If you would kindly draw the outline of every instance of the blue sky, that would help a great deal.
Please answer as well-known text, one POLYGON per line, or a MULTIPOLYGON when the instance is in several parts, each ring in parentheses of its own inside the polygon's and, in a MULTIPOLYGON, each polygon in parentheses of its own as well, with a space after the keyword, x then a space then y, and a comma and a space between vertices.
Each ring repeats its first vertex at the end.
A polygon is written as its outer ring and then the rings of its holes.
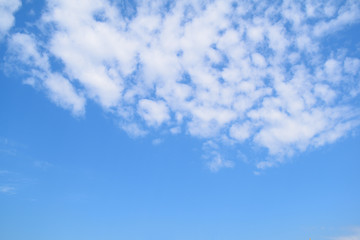
POLYGON ((12 240, 131 239, 205 239, 285 239, 360 240, 360 160, 360 138, 359 134, 360 112, 360 5, 358 1, 200 1, 154 1, 148 2, 97 0, 72 1, 68 0, 28 1, 0 1, 0 184, 0 239, 12 240))

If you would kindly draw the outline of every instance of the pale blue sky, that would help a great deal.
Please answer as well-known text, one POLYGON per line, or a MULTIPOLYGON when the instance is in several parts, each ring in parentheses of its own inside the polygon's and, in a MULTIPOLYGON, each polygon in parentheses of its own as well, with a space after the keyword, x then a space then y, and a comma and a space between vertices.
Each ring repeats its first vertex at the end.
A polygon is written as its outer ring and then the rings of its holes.
POLYGON ((237 239, 258 240, 287 239, 360 240, 360 147, 359 125, 360 117, 360 5, 358 1, 278 1, 274 3, 262 1, 154 1, 147 3, 129 1, 87 0, 76 2, 67 0, 27 1, 12 0, 0 2, 0 189, 0 240, 77 240, 114 239, 185 240, 237 239))

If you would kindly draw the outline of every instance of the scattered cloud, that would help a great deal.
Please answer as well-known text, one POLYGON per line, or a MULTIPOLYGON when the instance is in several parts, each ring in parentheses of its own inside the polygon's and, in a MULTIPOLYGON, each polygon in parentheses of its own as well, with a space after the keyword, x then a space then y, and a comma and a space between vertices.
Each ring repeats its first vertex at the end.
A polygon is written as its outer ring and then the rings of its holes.
MULTIPOLYGON (((148 131, 164 129, 173 134, 183 132, 209 141, 242 144, 249 141, 268 150, 269 160, 258 164, 259 168, 271 167, 295 153, 322 146, 337 140, 359 125, 360 110, 351 103, 360 93, 359 73, 360 58, 351 50, 354 46, 343 44, 329 52, 324 45, 324 38, 329 39, 337 32, 360 22, 360 2, 348 0, 342 3, 277 1, 259 4, 241 0, 237 5, 231 1, 177 1, 166 7, 162 1, 138 2, 132 14, 124 14, 114 2, 106 0, 86 0, 79 2, 54 0, 49 2, 39 24, 40 35, 29 32, 13 34, 8 42, 9 48, 7 61, 20 63, 26 83, 44 90, 53 102, 79 116, 85 114, 87 101, 94 101, 120 121, 119 126, 131 136, 144 136, 148 131)), ((208 167, 215 172, 222 167, 232 167, 233 163, 214 152, 208 167)))

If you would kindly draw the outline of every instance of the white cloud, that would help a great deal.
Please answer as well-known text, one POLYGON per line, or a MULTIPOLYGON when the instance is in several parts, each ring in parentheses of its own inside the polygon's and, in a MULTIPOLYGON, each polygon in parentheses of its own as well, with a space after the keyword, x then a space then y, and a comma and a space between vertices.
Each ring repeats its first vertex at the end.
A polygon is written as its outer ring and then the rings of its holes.
POLYGON ((0 17, 1 15, 0 24, 0 40, 3 38, 14 24, 15 20, 14 16, 13 16, 15 12, 19 9, 21 5, 21 1, 19 0, 0 0, 0 17))
POLYGON ((326 102, 326 103, 330 103, 334 100, 336 96, 336 92, 329 87, 328 85, 320 84, 316 84, 314 87, 314 92, 315 96, 319 97, 320 98, 326 102))
MULTIPOLYGON (((167 12, 161 1, 137 2, 137 13, 130 18, 123 16, 114 4, 107 0, 86 0, 80 2, 55 0, 50 2, 41 19, 42 30, 47 39, 32 34, 16 33, 9 40, 10 52, 19 61, 26 65, 27 83, 36 86, 40 85, 55 103, 77 115, 84 114, 86 100, 93 100, 118 118, 120 127, 132 136, 143 136, 148 132, 161 126, 168 129, 170 133, 177 134, 181 131, 212 141, 224 139, 241 144, 245 140, 253 142, 267 149, 270 155, 280 158, 336 141, 357 126, 359 117, 357 108, 349 103, 349 97, 344 94, 342 88, 359 89, 359 58, 345 55, 353 46, 343 45, 341 51, 334 50, 330 53, 324 50, 322 37, 340 30, 358 21, 360 3, 356 1, 346 1, 341 5, 317 3, 310 1, 299 3, 288 1, 258 5, 245 1, 234 7, 230 1, 217 0, 204 3, 184 0, 175 2, 167 12), (57 69, 53 67, 53 59, 61 63, 62 67, 57 69)), ((232 163, 215 153, 209 166, 213 170, 223 167, 231 167, 232 163)), ((257 165, 261 169, 275 164, 271 160, 257 165)), ((359 91, 352 91, 351 98, 358 96, 359 91)))
POLYGON ((11 36, 9 47, 14 55, 14 57, 18 59, 26 65, 32 67, 31 72, 34 76, 26 79, 24 83, 36 86, 39 79, 40 85, 46 90, 51 100, 63 108, 68 109, 75 115, 83 115, 86 101, 83 95, 78 92, 70 81, 60 74, 51 72, 48 56, 46 53, 40 53, 34 37, 27 34, 18 33, 11 36))
POLYGON ((251 136, 251 123, 249 122, 245 122, 247 123, 239 124, 235 124, 230 127, 229 134, 231 137, 241 142, 247 139, 251 136))
POLYGON ((84 110, 85 100, 82 96, 78 94, 69 81, 60 75, 55 74, 51 74, 44 82, 44 86, 45 85, 49 91, 49 96, 54 102, 67 109, 69 109, 75 114, 82 114, 84 110))
POLYGON ((360 60, 357 58, 348 58, 348 56, 345 60, 344 64, 344 68, 345 72, 350 73, 348 74, 356 75, 360 70, 360 60))
POLYGON ((264 29, 262 27, 258 26, 253 26, 249 27, 249 28, 247 32, 247 36, 248 34, 249 39, 255 42, 261 42, 264 38, 264 29))
POLYGON ((32 36, 27 34, 17 33, 16 33, 11 36, 11 38, 9 42, 9 47, 12 53, 16 55, 16 56, 21 62, 29 65, 34 68, 34 67, 42 69, 48 69, 49 67, 48 58, 46 54, 40 53, 41 52, 37 50, 36 39, 32 36))
POLYGON ((257 53, 253 53, 252 56, 252 60, 255 65, 259 67, 265 67, 266 65, 266 61, 265 59, 261 54, 257 53))
POLYGON ((341 73, 342 69, 341 66, 338 61, 333 59, 330 59, 326 61, 325 64, 324 68, 325 68, 326 77, 327 77, 329 81, 337 81, 341 80, 341 73))

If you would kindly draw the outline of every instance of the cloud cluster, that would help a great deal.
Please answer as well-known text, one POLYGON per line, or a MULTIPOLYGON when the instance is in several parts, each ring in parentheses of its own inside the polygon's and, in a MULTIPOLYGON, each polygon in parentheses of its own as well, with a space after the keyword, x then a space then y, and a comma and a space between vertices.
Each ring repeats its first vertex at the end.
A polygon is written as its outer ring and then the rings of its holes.
MULTIPOLYGON (((123 6, 107 0, 87 0, 76 2, 69 0, 50 0, 38 24, 41 35, 29 32, 13 34, 9 42, 9 59, 21 62, 27 74, 26 83, 43 89, 56 104, 70 110, 75 115, 84 115, 87 101, 94 101, 119 119, 120 127, 133 136, 142 135, 149 131, 161 128, 173 133, 184 132, 204 139, 232 144, 239 144, 249 141, 267 149, 270 156, 290 156, 296 152, 334 142, 359 124, 359 109, 352 103, 360 94, 359 73, 360 62, 359 51, 354 45, 330 41, 332 45, 329 51, 329 39, 335 39, 336 33, 349 28, 360 21, 360 3, 356 1, 301 1, 219 1, 140 1, 133 6, 123 6)), ((213 169, 223 166, 231 167, 232 163, 223 160, 215 153, 213 169)), ((274 161, 257 163, 260 169, 273 165, 274 161)))

